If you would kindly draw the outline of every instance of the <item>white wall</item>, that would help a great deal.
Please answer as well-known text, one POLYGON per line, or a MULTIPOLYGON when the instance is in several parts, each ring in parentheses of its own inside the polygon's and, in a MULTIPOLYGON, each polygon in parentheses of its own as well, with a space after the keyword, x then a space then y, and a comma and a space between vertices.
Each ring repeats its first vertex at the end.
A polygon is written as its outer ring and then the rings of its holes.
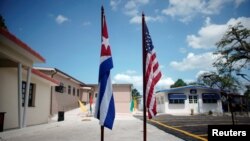
POLYGON ((197 94, 196 94, 198 97, 198 103, 194 104, 190 104, 189 101, 190 90, 188 87, 187 89, 177 90, 176 91, 170 93, 182 93, 186 95, 187 97, 184 104, 169 104, 168 95, 168 93, 166 92, 160 92, 156 94, 157 99, 159 99, 162 95, 166 95, 164 96, 165 100, 165 105, 163 109, 162 106, 162 105, 157 102, 157 108, 160 114, 163 111, 168 114, 179 115, 190 115, 191 113, 191 109, 194 109, 194 114, 205 113, 207 114, 210 110, 211 111, 214 113, 222 113, 222 107, 221 100, 218 100, 217 103, 203 103, 202 98, 202 93, 214 93, 206 89, 201 89, 197 88, 197 94))
POLYGON ((18 126, 18 110, 17 87, 17 69, 5 68, 0 68, 0 112, 6 112, 4 122, 4 129, 15 128, 19 127, 18 126))
MULTIPOLYGON (((4 129, 17 128, 18 126, 18 97, 17 92, 18 94, 17 87, 17 69, 15 68, 2 68, 1 66, 0 71, 0 78, 1 82, 0 87, 0 111, 2 112, 6 112, 5 116, 4 125, 4 129)), ((32 125, 36 124, 47 123, 48 121, 49 114, 50 100, 50 83, 46 83, 44 79, 39 77, 35 75, 31 75, 31 83, 35 83, 35 107, 28 107, 27 112, 27 125, 32 125)), ((25 82, 27 70, 23 70, 23 74, 22 77, 25 82)))
MULTIPOLYGON (((59 110, 60 111, 64 111, 71 110, 71 109, 79 107, 78 104, 78 99, 80 99, 80 95, 78 98, 77 93, 77 89, 81 88, 80 87, 80 86, 69 79, 65 78, 60 75, 57 74, 52 77, 57 80, 63 83, 66 88, 64 93, 60 93, 55 91, 55 87, 52 88, 52 114, 57 114, 59 110), (72 86, 71 87, 71 94, 68 94, 68 85, 72 86), (73 97, 73 87, 75 87, 75 94, 73 97)), ((80 92, 82 92, 81 90, 80 92)))

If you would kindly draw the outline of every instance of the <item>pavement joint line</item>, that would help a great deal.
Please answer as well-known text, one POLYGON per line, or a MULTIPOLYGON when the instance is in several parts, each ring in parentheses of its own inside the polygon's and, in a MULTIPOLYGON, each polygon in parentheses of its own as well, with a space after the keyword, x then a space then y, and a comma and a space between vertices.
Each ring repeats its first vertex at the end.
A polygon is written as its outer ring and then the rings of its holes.
POLYGON ((172 129, 174 130, 182 133, 195 138, 203 141, 209 141, 205 138, 203 138, 197 135, 191 133, 184 130, 179 129, 168 125, 162 123, 155 120, 149 120, 152 122, 167 128, 172 129))

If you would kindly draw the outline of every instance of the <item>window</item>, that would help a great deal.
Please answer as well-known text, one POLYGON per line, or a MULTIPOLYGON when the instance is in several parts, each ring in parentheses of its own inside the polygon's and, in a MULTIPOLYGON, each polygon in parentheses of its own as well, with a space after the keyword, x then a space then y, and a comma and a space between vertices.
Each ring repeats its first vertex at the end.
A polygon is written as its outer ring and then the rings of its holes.
POLYGON ((217 100, 215 99, 203 99, 203 103, 217 103, 217 100))
POLYGON ((72 86, 68 85, 68 94, 71 94, 71 87, 72 86))
POLYGON ((189 95, 189 103, 197 103, 198 96, 196 95, 189 95))
POLYGON ((77 89, 77 96, 79 97, 80 96, 79 89, 77 89))
POLYGON ((185 102, 185 100, 183 99, 170 99, 169 102, 171 104, 184 104, 185 102))
POLYGON ((75 87, 73 87, 73 96, 75 96, 75 87))
POLYGON ((184 104, 186 99, 186 95, 181 93, 176 93, 172 94, 168 94, 169 103, 172 104, 184 104))
POLYGON ((221 97, 217 94, 213 93, 203 93, 202 95, 203 103, 217 103, 217 100, 221 99, 219 98, 221 97))
MULTIPOLYGON (((28 107, 34 107, 35 105, 35 84, 31 83, 30 84, 29 92, 28 96, 29 94, 28 99, 28 107)), ((27 85, 25 81, 22 81, 22 106, 24 106, 25 97, 26 91, 26 85, 27 85)))

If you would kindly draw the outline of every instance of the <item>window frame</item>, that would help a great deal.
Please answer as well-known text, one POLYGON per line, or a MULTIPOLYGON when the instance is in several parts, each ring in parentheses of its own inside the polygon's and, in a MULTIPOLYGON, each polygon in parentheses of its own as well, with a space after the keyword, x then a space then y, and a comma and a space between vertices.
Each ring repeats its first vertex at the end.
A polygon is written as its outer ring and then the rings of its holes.
POLYGON ((198 103, 198 95, 190 95, 188 96, 189 100, 189 104, 194 104, 198 103), (190 97, 191 97, 191 98, 190 99, 190 97), (194 98, 195 97, 197 98, 194 98))
MULTIPOLYGON (((35 98, 36 92, 35 94, 36 85, 34 83, 30 83, 29 91, 28 96, 28 107, 35 107, 35 98)), ((27 83, 26 81, 22 81, 22 107, 24 107, 25 98, 26 90, 27 83)))
POLYGON ((75 87, 73 87, 73 96, 75 96, 75 87))
POLYGON ((72 86, 68 85, 68 94, 71 95, 71 87, 72 86))
POLYGON ((187 99, 187 95, 186 95, 183 93, 168 93, 168 96, 169 104, 185 104, 185 100, 187 99), (181 98, 176 98, 172 99, 171 100, 170 95, 176 95, 174 94, 179 95, 184 95, 185 97, 185 99, 181 98))
POLYGON ((216 93, 202 93, 202 102, 206 104, 216 104, 218 102, 219 98, 208 98, 204 99, 203 96, 203 95, 208 94, 214 94, 218 96, 220 95, 216 93))

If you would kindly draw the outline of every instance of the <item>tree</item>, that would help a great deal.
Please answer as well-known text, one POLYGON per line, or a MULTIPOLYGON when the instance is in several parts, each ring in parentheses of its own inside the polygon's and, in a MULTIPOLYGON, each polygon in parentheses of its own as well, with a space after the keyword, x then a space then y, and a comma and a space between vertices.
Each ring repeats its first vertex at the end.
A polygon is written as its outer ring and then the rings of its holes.
POLYGON ((250 86, 246 86, 247 90, 244 92, 244 96, 246 96, 249 102, 250 100, 250 86))
POLYGON ((246 28, 240 23, 237 24, 233 26, 229 26, 228 30, 220 41, 216 43, 217 47, 217 51, 214 53, 220 56, 214 63, 213 65, 218 69, 219 74, 231 73, 233 71, 240 72, 242 68, 248 68, 249 70, 250 62, 250 45, 249 41, 250 34, 250 30, 246 28))
POLYGON ((133 99, 137 99, 141 98, 141 96, 137 89, 135 88, 133 88, 132 91, 132 97, 133 99))
POLYGON ((239 88, 239 82, 236 78, 231 75, 220 75, 215 72, 208 72, 201 74, 198 78, 198 82, 207 86, 212 87, 210 88, 215 88, 219 89, 223 91, 237 92, 239 88))
POLYGON ((247 105, 246 103, 247 107, 248 105, 247 109, 250 110, 249 108, 250 102, 250 85, 247 85, 246 87, 247 89, 244 93, 244 95, 246 98, 247 105))
POLYGON ((1 28, 7 29, 7 26, 6 26, 4 18, 3 19, 2 15, 0 15, 0 24, 1 28))
POLYGON ((170 88, 174 88, 183 86, 187 86, 187 85, 182 79, 178 79, 174 84, 170 86, 170 88))

